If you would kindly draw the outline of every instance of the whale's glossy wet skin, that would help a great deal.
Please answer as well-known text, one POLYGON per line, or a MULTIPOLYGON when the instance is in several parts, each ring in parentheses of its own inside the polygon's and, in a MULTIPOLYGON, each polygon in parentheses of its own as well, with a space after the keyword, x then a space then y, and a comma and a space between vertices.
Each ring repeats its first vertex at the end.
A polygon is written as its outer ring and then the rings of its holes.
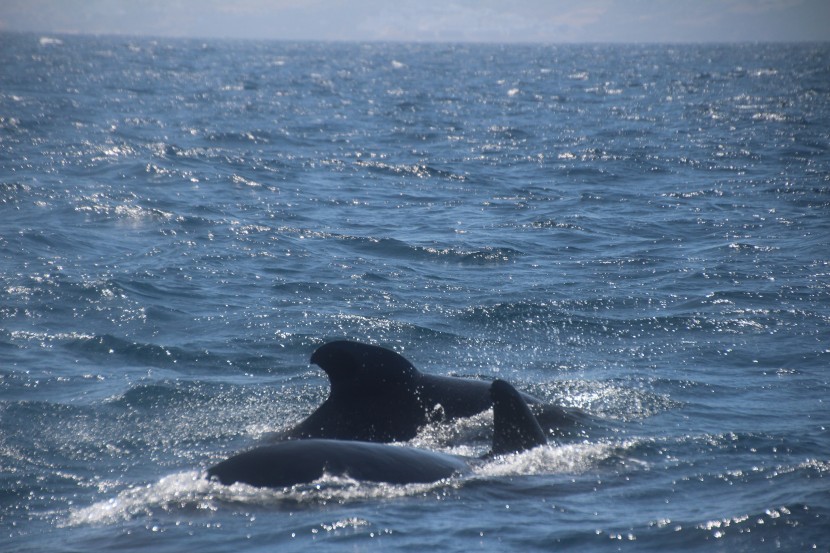
MULTIPOLYGON (((409 360, 392 350, 375 345, 343 340, 326 343, 311 355, 311 362, 324 370, 329 379, 330 393, 324 403, 297 425, 272 437, 273 440, 300 438, 326 438, 383 442, 411 440, 420 428, 431 422, 448 422, 478 414, 492 407, 491 381, 468 378, 449 377, 424 373, 416 369, 409 360)), ((547 404, 529 394, 523 394, 524 400, 534 406, 534 412, 542 425, 553 434, 559 435, 574 431, 587 421, 585 414, 576 409, 567 410, 555 404, 547 404)))
MULTIPOLYGON (((236 455, 208 469, 208 477, 227 485, 239 482, 261 487, 282 487, 310 483, 326 475, 345 476, 362 481, 404 484, 432 482, 469 472, 468 466, 461 459, 428 450, 347 440, 317 439, 298 439, 256 448, 236 455)), ((521 394, 506 381, 496 380, 487 388, 493 410, 493 434, 491 454, 519 453, 546 443, 545 435, 521 394)))

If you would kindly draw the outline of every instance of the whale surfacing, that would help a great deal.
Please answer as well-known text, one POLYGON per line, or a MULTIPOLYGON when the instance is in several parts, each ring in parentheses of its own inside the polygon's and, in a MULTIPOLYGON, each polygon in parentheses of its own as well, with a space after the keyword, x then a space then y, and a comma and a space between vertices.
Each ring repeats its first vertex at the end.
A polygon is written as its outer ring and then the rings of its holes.
MULTIPOLYGON (((390 349, 346 340, 340 340, 325 344, 313 352, 310 361, 323 369, 330 381, 329 397, 313 413, 294 427, 278 435, 278 439, 303 439, 316 438, 381 442, 407 441, 413 438, 421 427, 437 420, 449 421, 475 415, 488 409, 493 405, 490 391, 491 381, 431 375, 420 372, 404 357, 390 349)), ((534 413, 550 427, 567 426, 575 421, 563 408, 551 405, 543 405, 541 401, 527 394, 521 394, 525 402, 534 406, 534 413)))
MULTIPOLYGON (((305 439, 286 441, 256 448, 229 458, 208 469, 207 476, 227 485, 239 482, 258 487, 283 487, 312 482, 326 474, 334 476, 346 476, 360 481, 383 482, 394 484, 427 483, 469 473, 471 469, 470 464, 462 458, 437 452, 408 447, 359 441, 345 441, 329 439, 305 439)), ((494 421, 493 454, 502 454, 523 451, 546 443, 545 435, 519 392, 506 382, 497 380, 487 389, 494 407, 494 421)))

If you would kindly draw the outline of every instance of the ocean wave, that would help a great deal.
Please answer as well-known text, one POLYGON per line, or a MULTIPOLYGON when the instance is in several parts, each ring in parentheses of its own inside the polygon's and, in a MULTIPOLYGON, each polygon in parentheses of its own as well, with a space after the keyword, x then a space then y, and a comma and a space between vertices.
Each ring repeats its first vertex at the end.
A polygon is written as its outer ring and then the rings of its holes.
POLYGON ((354 162, 355 166, 368 169, 374 172, 399 176, 410 176, 420 178, 432 178, 434 177, 460 181, 466 180, 466 176, 425 164, 391 164, 386 162, 369 160, 359 160, 354 162))
POLYGON ((75 339, 66 344, 66 348, 90 355, 114 355, 126 358, 142 364, 159 364, 167 366, 171 366, 180 362, 195 363, 203 359, 205 352, 195 352, 176 347, 168 347, 155 344, 130 341, 113 335, 104 335, 86 336, 75 339))
POLYGON ((294 235, 301 239, 321 239, 339 242, 356 251, 380 257, 390 257, 413 261, 431 261, 445 263, 456 263, 462 265, 485 265, 509 263, 518 259, 524 253, 512 247, 486 246, 478 248, 461 247, 436 244, 429 245, 415 244, 396 238, 352 235, 314 229, 283 226, 274 229, 282 234, 294 235))

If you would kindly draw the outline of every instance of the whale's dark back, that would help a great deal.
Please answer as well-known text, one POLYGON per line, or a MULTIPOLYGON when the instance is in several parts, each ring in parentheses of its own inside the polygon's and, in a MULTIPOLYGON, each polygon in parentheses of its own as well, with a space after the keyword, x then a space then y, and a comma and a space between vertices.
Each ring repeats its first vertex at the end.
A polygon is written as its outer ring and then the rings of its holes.
POLYGON ((240 482, 259 487, 287 487, 295 484, 312 482, 327 474, 337 476, 345 476, 362 481, 385 482, 395 484, 430 482, 469 472, 468 464, 456 457, 419 449, 364 442, 317 439, 288 441, 254 449, 231 458, 216 465, 208 470, 208 475, 227 485, 240 482))

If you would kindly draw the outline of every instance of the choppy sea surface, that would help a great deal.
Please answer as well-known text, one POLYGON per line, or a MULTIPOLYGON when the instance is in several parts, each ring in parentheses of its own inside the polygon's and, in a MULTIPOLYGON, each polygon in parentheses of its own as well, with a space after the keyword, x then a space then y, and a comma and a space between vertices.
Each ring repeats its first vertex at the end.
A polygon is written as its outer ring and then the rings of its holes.
MULTIPOLYGON (((0 33, 0 548, 4 551, 425 551, 804 551, 830 548, 830 44, 559 46, 280 43, 32 35, 0 33), (333 478, 280 491, 224 486, 203 479, 206 467, 302 419, 327 396, 327 379, 308 359, 314 348, 337 337, 393 347, 426 373, 503 379, 552 403, 583 409, 595 421, 585 431, 552 439, 547 447, 478 464, 472 475, 428 485, 390 486, 333 478)), ((486 452, 490 414, 449 427, 426 427, 410 445, 473 456, 486 452)))

